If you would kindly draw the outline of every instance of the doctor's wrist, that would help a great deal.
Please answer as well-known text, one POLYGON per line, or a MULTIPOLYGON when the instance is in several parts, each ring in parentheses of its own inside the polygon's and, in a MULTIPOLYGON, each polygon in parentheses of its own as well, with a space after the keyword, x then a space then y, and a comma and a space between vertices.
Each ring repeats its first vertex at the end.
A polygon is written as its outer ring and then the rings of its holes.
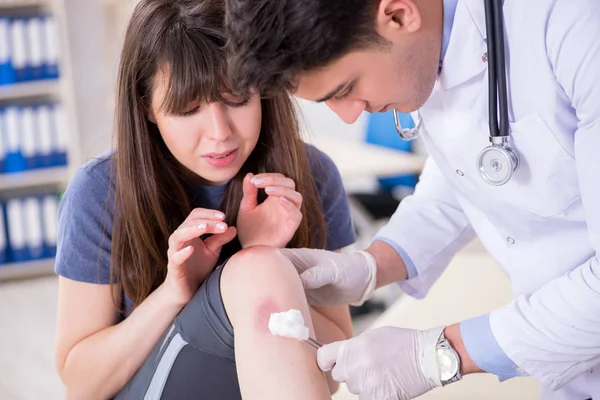
POLYGON ((394 248, 388 244, 379 240, 375 240, 365 251, 372 255, 376 262, 377 267, 376 282, 376 288, 388 285, 392 283, 408 279, 408 272, 405 264, 402 258, 394 248))
POLYGON ((449 326, 444 329, 444 334, 450 345, 457 353, 460 359, 460 372, 462 376, 474 373, 484 372, 473 361, 467 351, 460 332, 460 326, 458 323, 449 326))

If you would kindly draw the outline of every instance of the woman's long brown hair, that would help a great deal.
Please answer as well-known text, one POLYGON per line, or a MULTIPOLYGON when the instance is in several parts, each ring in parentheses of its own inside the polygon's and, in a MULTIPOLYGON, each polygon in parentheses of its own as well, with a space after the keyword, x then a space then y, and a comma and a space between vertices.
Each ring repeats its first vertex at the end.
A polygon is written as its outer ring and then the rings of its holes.
MULTIPOLYGON (((137 306, 164 281, 166 275, 168 238, 191 212, 191 202, 180 167, 165 145, 156 126, 148 120, 154 77, 166 66, 169 71, 169 87, 164 105, 167 112, 180 113, 192 101, 219 101, 227 90, 224 21, 224 4, 222 0, 142 0, 136 7, 126 32, 119 68, 116 108, 116 129, 117 149, 113 155, 113 172, 111 176, 115 184, 115 209, 112 242, 111 269, 112 282, 120 284, 124 293, 137 306)), ((288 247, 325 247, 326 228, 305 148, 300 136, 293 103, 288 95, 281 94, 262 101, 262 126, 257 146, 243 167, 229 184, 221 206, 228 224, 235 225, 242 194, 242 180, 246 173, 279 172, 293 179, 304 199, 301 212, 305 216, 288 247)))

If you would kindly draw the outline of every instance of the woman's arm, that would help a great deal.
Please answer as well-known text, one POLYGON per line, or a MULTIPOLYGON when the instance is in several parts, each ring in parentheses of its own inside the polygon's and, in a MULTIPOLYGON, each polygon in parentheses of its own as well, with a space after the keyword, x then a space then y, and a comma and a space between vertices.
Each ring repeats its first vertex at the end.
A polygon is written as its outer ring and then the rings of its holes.
POLYGON ((117 318, 109 285, 100 285, 79 282, 59 277, 59 287, 56 356, 57 369, 66 389, 67 399, 106 399, 112 397, 122 389, 143 363, 183 306, 175 302, 162 285, 156 290, 124 321, 117 324, 117 318))
MULTIPOLYGON (((353 331, 351 317, 348 306, 310 306, 311 315, 313 322, 317 340, 325 344, 348 339, 353 336, 353 331)), ((333 379, 330 371, 326 375, 330 390, 333 395, 339 388, 339 383, 333 379)), ((340 252, 340 249, 335 252, 340 252)))

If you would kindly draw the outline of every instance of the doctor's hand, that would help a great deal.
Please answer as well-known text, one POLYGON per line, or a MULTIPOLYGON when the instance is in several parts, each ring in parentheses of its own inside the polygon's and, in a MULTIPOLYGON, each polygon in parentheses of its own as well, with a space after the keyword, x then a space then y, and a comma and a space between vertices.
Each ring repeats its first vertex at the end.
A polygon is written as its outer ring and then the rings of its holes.
POLYGON ((435 346, 443 330, 442 327, 424 331, 391 327, 384 327, 370 331, 351 339, 326 345, 318 350, 318 365, 324 371, 331 371, 333 379, 339 382, 345 382, 349 391, 360 396, 360 400, 406 400, 415 398, 441 385, 435 355, 435 346))
POLYGON ((349 253, 339 253, 325 250, 304 248, 298 249, 286 249, 280 250, 295 266, 303 283, 308 303, 312 305, 322 306, 345 305, 349 304, 359 305, 372 296, 375 289, 377 268, 375 259, 370 253, 362 251, 349 253))
POLYGON ((301 194, 295 190, 295 181, 278 173, 265 173, 256 175, 248 174, 243 180, 243 197, 240 204, 236 225, 240 243, 244 248, 256 245, 265 245, 277 248, 285 247, 293 237, 302 219, 301 207, 303 198, 301 194), (258 192, 261 188, 265 190, 267 197, 262 203, 258 205, 258 192))

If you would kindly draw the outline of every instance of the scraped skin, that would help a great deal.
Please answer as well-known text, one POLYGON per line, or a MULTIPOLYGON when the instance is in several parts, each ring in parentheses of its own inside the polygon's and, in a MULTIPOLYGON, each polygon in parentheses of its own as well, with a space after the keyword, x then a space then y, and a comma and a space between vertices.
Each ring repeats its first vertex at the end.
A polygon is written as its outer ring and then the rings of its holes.
POLYGON ((300 310, 311 335, 314 337, 314 328, 302 285, 295 269, 288 259, 281 255, 277 250, 265 247, 252 247, 238 253, 228 261, 221 278, 221 288, 224 304, 235 331, 235 350, 239 384, 243 400, 267 400, 271 399, 302 400, 312 400, 331 399, 325 375, 321 372, 316 363, 316 351, 304 342, 293 339, 274 336, 269 332, 268 323, 271 313, 295 309, 300 310))

